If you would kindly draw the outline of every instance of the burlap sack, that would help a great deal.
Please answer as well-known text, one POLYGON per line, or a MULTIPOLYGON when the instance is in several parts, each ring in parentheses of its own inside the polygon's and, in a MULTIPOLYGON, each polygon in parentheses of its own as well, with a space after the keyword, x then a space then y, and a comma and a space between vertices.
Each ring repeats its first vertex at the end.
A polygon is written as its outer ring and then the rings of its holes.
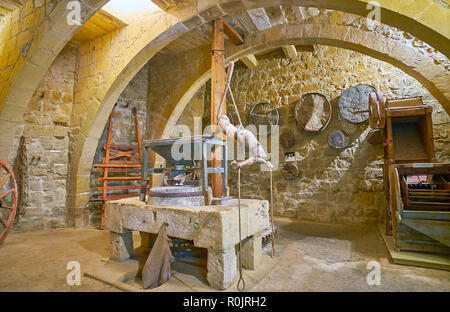
POLYGON ((168 242, 169 240, 166 234, 166 224, 163 224, 160 229, 157 238, 145 264, 142 273, 143 284, 145 289, 158 287, 170 279, 171 275, 171 264, 175 261, 170 250, 168 242))

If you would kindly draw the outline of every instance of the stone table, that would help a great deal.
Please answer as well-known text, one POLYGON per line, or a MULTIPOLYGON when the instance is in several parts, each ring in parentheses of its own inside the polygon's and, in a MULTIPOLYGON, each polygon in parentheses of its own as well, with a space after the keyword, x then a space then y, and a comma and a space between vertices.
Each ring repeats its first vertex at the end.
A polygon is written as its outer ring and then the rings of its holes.
MULTIPOLYGON (((211 287, 218 289, 225 289, 229 287, 237 280, 237 246, 239 242, 238 219, 238 200, 232 200, 223 205, 207 206, 175 207, 150 205, 143 202, 136 197, 114 201, 107 201, 105 207, 105 229, 110 230, 110 260, 123 261, 129 259, 133 254, 133 243, 131 231, 139 231, 145 233, 157 234, 163 222, 168 223, 167 236, 194 241, 195 247, 206 248, 208 252, 207 267, 207 279, 211 287)), ((269 205, 267 200, 242 199, 241 204, 241 224, 242 242, 241 259, 243 267, 253 271, 261 263, 262 247, 261 233, 269 227, 269 205)))

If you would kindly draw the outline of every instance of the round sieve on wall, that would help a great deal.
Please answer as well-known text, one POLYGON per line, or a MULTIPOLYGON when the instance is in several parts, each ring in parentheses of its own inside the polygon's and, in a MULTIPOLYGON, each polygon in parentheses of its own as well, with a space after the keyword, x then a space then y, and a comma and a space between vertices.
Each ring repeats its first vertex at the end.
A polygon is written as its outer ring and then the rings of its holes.
POLYGON ((317 93, 308 93, 303 95, 297 103, 295 107, 295 119, 297 124, 299 128, 303 129, 306 133, 314 133, 319 132, 326 128, 329 123, 331 119, 332 111, 331 105, 324 95, 317 93))
POLYGON ((279 124, 279 112, 274 106, 269 103, 259 103, 252 107, 249 113, 248 117, 248 121, 249 125, 253 125, 257 127, 259 134, 266 135, 270 134, 271 130, 271 126, 275 126, 279 124), (266 127, 260 127, 258 126, 268 126, 266 127))
POLYGON ((375 87, 365 84, 360 84, 347 89, 341 94, 338 103, 338 108, 340 116, 346 121, 354 124, 358 124, 367 121, 369 118, 369 94, 376 91, 375 87))

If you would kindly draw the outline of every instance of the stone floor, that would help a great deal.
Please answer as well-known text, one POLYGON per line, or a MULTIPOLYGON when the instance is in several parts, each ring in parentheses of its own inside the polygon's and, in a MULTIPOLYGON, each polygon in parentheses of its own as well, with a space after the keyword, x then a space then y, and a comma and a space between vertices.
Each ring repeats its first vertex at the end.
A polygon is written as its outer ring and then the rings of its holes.
MULTIPOLYGON (((245 271, 247 290, 256 291, 450 291, 450 272, 391 264, 381 237, 375 227, 324 224, 298 221, 285 218, 279 218, 275 221, 279 228, 276 238, 276 254, 274 260, 265 255, 263 267, 256 272, 245 271), (381 286, 369 286, 365 280, 369 271, 367 265, 369 261, 378 261, 381 265, 381 286)), ((116 264, 106 261, 108 254, 108 232, 91 229, 62 229, 58 230, 10 234, 0 250, 0 291, 115 291, 139 289, 139 282, 132 278, 125 282, 129 287, 118 288, 87 276, 83 276, 79 287, 66 285, 67 263, 74 260, 80 263, 82 273, 99 272, 116 264)), ((174 276, 170 281, 152 291, 203 291, 210 290, 204 280, 202 268, 176 263, 174 267, 174 276)), ((270 247, 264 250, 269 253, 270 247)), ((236 290, 234 286, 228 290, 236 290)))

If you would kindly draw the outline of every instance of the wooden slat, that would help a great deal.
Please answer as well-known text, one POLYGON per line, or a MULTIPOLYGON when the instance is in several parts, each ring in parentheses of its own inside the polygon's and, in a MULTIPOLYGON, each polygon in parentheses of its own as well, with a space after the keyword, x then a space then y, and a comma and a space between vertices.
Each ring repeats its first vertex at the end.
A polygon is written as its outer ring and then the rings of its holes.
MULTIPOLYGON (((138 185, 118 185, 116 186, 107 186, 107 190, 123 190, 138 189, 142 186, 138 185)), ((103 187, 101 186, 97 188, 97 190, 102 191, 103 189, 103 187)))
MULTIPOLYGON (((140 168, 109 168, 108 171, 110 173, 140 173, 140 168)), ((99 167, 98 172, 103 173, 105 169, 99 167)))
POLYGON ((137 163, 131 164, 127 164, 113 163, 110 163, 106 164, 94 164, 94 167, 103 168, 139 168, 142 166, 139 164, 135 164, 137 163))
POLYGON ((113 181, 130 180, 141 180, 141 177, 104 177, 102 178, 98 178, 98 181, 113 181))

